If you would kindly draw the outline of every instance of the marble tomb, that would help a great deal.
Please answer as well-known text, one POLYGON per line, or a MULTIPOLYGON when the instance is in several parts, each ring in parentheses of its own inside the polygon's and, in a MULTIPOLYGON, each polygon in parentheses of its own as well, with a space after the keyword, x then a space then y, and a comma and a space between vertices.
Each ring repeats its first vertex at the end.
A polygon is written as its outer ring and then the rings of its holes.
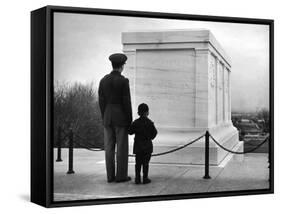
MULTIPOLYGON (((238 141, 238 131, 233 125, 231 119, 231 87, 230 83, 231 73, 231 61, 229 57, 209 30, 174 30, 170 31, 122 32, 123 52, 127 55, 128 59, 124 71, 124 75, 129 78, 130 82, 134 118, 137 118, 137 106, 144 102, 148 104, 150 108, 150 118, 154 121, 159 133, 154 141, 154 151, 156 152, 168 150, 184 144, 193 139, 203 134, 208 130, 222 145, 230 149, 235 150, 242 149, 243 143, 238 141)), ((166 161, 169 163, 204 164, 205 138, 174 154, 167 155, 166 161)), ((227 157, 228 153, 217 146, 210 139, 210 164, 215 165, 219 165, 227 157)), ((157 156, 152 160, 157 161, 157 156)), ((161 160, 166 159, 162 157, 161 160)))

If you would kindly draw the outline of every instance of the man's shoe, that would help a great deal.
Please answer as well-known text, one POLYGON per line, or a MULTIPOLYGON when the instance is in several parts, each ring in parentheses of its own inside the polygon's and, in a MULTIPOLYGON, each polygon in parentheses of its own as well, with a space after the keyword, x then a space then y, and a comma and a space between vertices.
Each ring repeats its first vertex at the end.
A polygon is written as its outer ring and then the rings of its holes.
POLYGON ((107 182, 110 183, 115 182, 115 181, 114 177, 113 179, 108 179, 107 182))
POLYGON ((128 176, 127 178, 119 180, 116 180, 117 183, 130 181, 131 179, 132 178, 128 176))
POLYGON ((143 180, 143 184, 146 184, 151 183, 151 180, 148 178, 144 178, 143 180))

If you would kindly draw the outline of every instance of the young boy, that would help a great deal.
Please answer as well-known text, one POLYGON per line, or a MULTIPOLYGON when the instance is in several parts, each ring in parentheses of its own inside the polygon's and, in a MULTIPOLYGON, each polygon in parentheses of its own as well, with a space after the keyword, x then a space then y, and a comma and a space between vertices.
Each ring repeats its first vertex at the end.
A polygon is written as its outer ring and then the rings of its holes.
POLYGON ((148 118, 149 113, 149 109, 147 104, 143 103, 138 106, 138 114, 140 117, 133 122, 129 128, 128 132, 130 135, 135 134, 133 150, 133 152, 135 155, 136 164, 135 165, 135 183, 140 185, 141 181, 141 177, 140 172, 141 172, 141 168, 143 168, 143 184, 146 184, 151 182, 151 181, 148 177, 149 163, 153 149, 152 140, 156 137, 157 133, 157 131, 155 127, 153 122, 148 118))

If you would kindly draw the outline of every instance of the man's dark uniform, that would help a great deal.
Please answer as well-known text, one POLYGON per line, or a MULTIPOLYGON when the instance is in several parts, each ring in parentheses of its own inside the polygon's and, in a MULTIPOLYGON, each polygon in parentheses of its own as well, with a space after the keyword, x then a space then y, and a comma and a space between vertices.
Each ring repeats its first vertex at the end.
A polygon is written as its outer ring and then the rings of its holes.
MULTIPOLYGON (((109 182, 116 181, 125 181, 128 177, 128 128, 132 121, 132 116, 131 101, 129 84, 129 80, 123 76, 121 74, 118 70, 113 69, 111 73, 103 77, 100 83, 98 91, 99 97, 99 103, 102 116, 103 120, 104 130, 104 135, 105 155, 106 163, 107 179, 109 182), (117 153, 116 157, 117 161, 117 169, 115 175, 115 145, 117 145, 117 153)), ((127 57, 123 54, 114 54, 109 57, 112 63, 121 63, 125 64, 127 57)))

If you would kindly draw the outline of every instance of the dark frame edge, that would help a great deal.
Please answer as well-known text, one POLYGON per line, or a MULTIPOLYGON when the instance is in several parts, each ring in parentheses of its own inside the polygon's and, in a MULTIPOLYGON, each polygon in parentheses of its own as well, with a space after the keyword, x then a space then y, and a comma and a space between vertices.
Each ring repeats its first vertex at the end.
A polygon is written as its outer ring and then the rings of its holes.
POLYGON ((48 5, 46 8, 47 12, 46 15, 47 19, 46 21, 47 27, 46 25, 47 30, 46 35, 47 46, 46 51, 46 62, 47 60, 46 69, 46 110, 47 108, 46 117, 46 128, 47 126, 46 133, 47 131, 46 142, 47 142, 46 147, 47 154, 46 159, 46 164, 47 168, 46 170, 47 174, 46 187, 46 193, 47 193, 46 197, 47 207, 50 207, 53 202, 53 183, 54 179, 53 172, 53 120, 53 90, 54 86, 53 76, 54 71, 53 58, 53 16, 51 8, 48 5))
POLYGON ((138 17, 154 18, 175 19, 187 19, 195 21, 202 21, 221 22, 225 22, 245 24, 253 24, 257 23, 260 24, 269 25, 275 20, 271 19, 254 18, 238 17, 225 16, 203 15, 188 14, 178 13, 159 12, 151 11, 137 11, 131 10, 111 9, 91 8, 81 7, 65 6, 47 5, 46 7, 51 10, 55 12, 74 13, 90 14, 111 15, 120 16, 124 16, 131 17, 129 16, 138 17))
POLYGON ((273 192, 269 189, 259 189, 255 190, 233 191, 216 192, 204 193, 181 194, 171 195, 151 196, 133 197, 123 198, 119 198, 92 200, 83 200, 67 201, 55 202, 53 203, 48 207, 53 208, 61 207, 80 206, 86 206, 97 205, 112 204, 133 203, 146 202, 169 201, 192 199, 204 199, 208 198, 231 197, 252 196, 256 195, 256 196, 268 194, 272 194, 273 192))
POLYGON ((46 207, 50 205, 48 198, 47 184, 48 180, 47 176, 48 174, 48 165, 47 160, 48 157, 46 148, 48 147, 46 139, 47 139, 46 124, 46 105, 47 107, 46 98, 46 87, 48 84, 46 81, 47 55, 46 32, 47 34, 47 6, 42 8, 38 9, 31 12, 31 151, 30 155, 31 161, 31 180, 30 191, 31 195, 30 200, 34 203, 46 207))
POLYGON ((269 177, 270 181, 270 189, 271 193, 274 193, 274 20, 270 20, 272 21, 269 24, 269 47, 270 51, 269 56, 269 61, 270 59, 269 65, 270 75, 269 73, 270 91, 270 99, 269 101, 270 105, 269 110, 270 108, 270 134, 269 153, 269 163, 270 173, 269 177))

